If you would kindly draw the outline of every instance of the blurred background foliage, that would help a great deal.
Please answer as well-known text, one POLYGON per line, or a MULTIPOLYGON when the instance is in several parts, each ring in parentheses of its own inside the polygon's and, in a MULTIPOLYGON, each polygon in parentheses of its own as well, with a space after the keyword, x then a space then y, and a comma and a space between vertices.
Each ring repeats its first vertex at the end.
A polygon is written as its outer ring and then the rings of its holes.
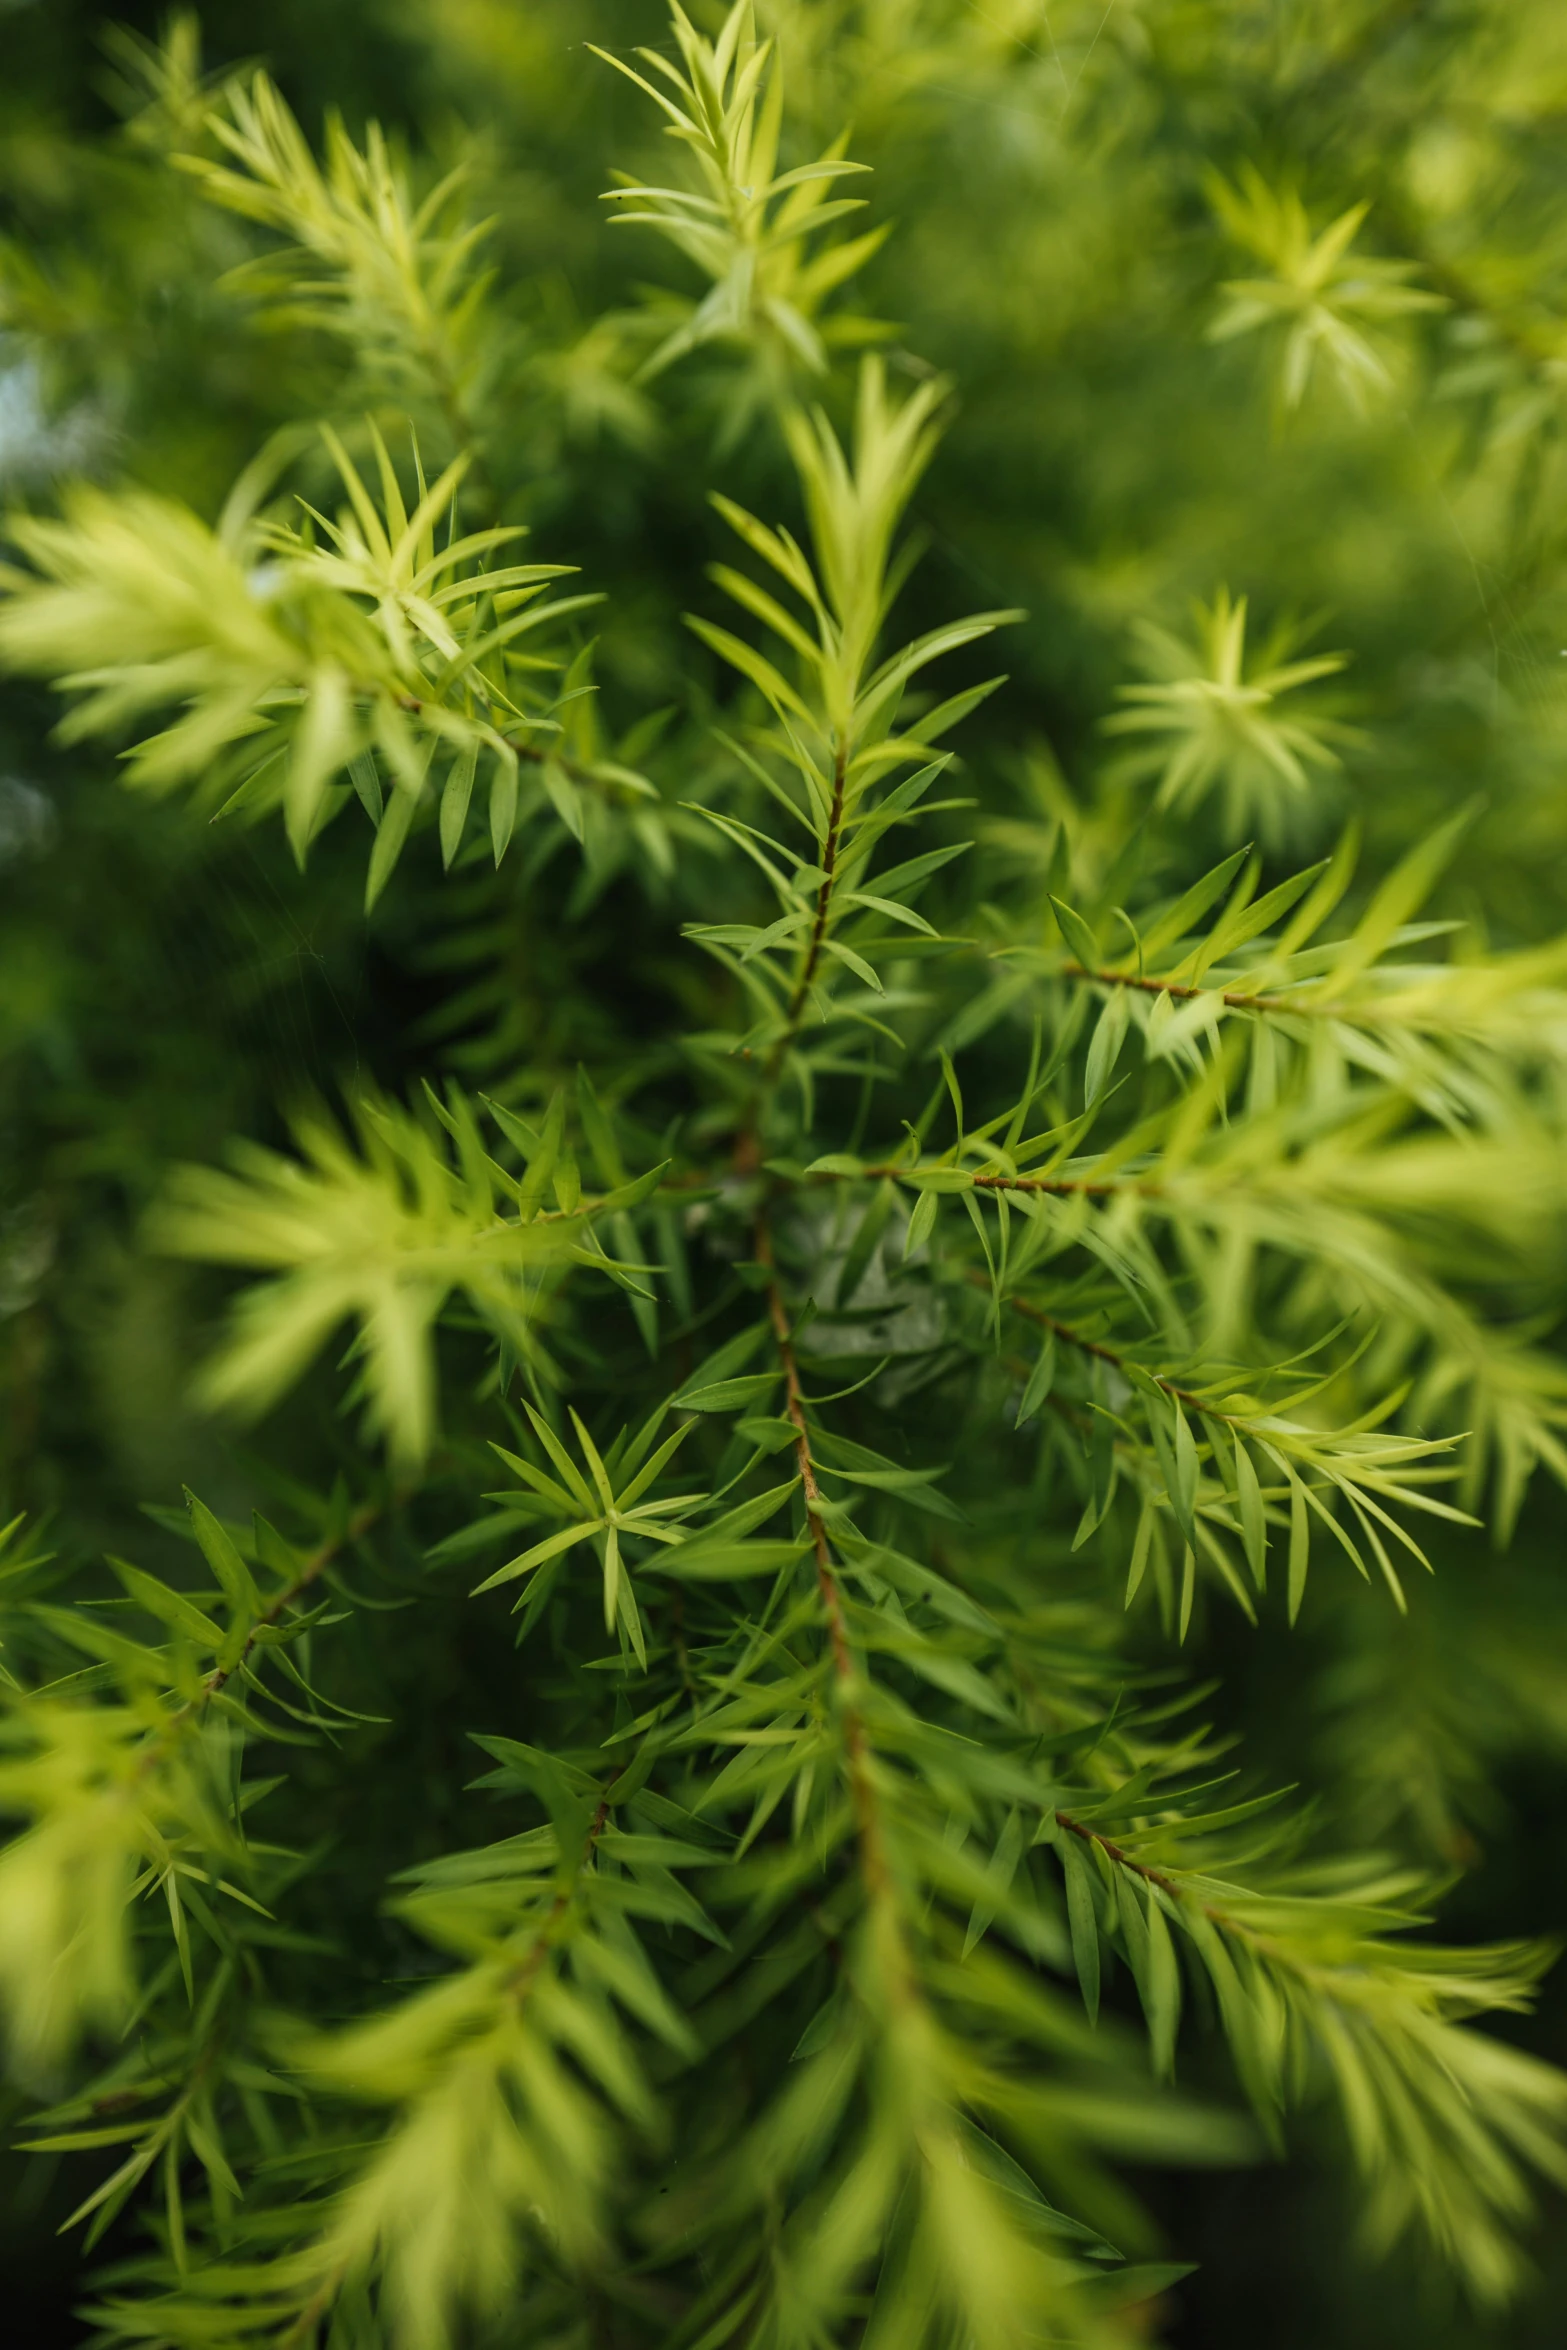
MULTIPOLYGON (((929 553, 910 591, 911 630, 972 606, 1025 608, 1006 645, 1010 682, 963 738, 987 893, 1000 904, 1065 823, 1082 873, 1105 870, 1140 823, 1152 774, 1173 859, 1197 871, 1244 832, 1304 862, 1358 815, 1376 869, 1475 796, 1483 803, 1438 907, 1505 949, 1567 925, 1567 10, 1538 0, 762 0, 781 45, 794 140, 814 157, 850 123, 871 227, 896 225, 831 308, 836 347, 879 335, 896 380, 951 375, 959 407, 917 500, 929 553), (1262 680, 1299 719, 1281 752, 1247 738, 1243 688, 1262 680), (1213 688, 1170 705, 1123 695, 1185 676, 1213 688)), ((161 35, 161 11, 13 0, 0 13, 0 487, 41 511, 67 473, 174 493, 211 517, 258 445, 302 416, 413 415, 432 463, 469 438, 496 512, 615 595, 595 626, 608 734, 673 704, 687 796, 698 796, 721 672, 680 628, 727 536, 705 499, 717 447, 728 492, 763 515, 790 508, 786 454, 725 353, 697 341, 655 374, 646 363, 691 325, 661 254, 599 203, 608 160, 661 161, 642 97, 585 51, 666 40, 656 0, 211 0, 160 82, 137 44, 161 35), (211 167, 197 77, 264 61, 314 143, 337 112, 356 138, 377 118, 424 190, 461 156, 465 216, 491 220, 472 306, 437 322, 443 364, 410 377, 398 347, 278 286, 233 279, 267 243, 167 158, 190 138, 211 167)), ((138 1506, 191 1486, 233 1510, 255 1498, 256 1463, 190 1396, 220 1291, 144 1246, 144 1218, 172 1162, 213 1160, 232 1133, 277 1140, 290 1104, 366 1079, 396 1095, 424 1076, 500 1086, 522 1056, 550 1072, 658 1037, 691 1008, 652 847, 581 873, 565 844, 442 884, 428 841, 366 918, 359 842, 329 831, 300 876, 277 827, 207 829, 180 806, 107 790, 109 758, 53 741, 54 697, 11 683, 0 722, 0 1489, 70 1558, 122 1544, 138 1506), (561 931, 537 910, 573 890, 584 918, 561 931)), ((1475 1939, 1567 1928, 1567 1616, 1561 1495, 1537 1483, 1506 1553, 1440 1543, 1407 1619, 1317 1579, 1297 1634, 1201 1610, 1192 1637, 1258 1767, 1312 1782, 1350 1831, 1462 1870, 1446 1925, 1475 1939)), ((1147 2189, 1197 2273, 1171 2310, 1173 2342, 1380 2349, 1558 2341, 1567 2283, 1561 2204, 1540 2225, 1536 2295, 1493 2321, 1447 2301, 1400 2257, 1370 2276, 1345 2255, 1353 2187, 1312 2164, 1309 2142, 1287 2166, 1147 2189)), ((418 1731, 354 1780, 340 1897, 375 1902, 377 1832, 418 1784, 432 1851, 466 1770, 460 1734, 507 1669, 458 1610, 419 1656, 418 1731)), ((51 2188, 38 2179, 9 2205, 3 2269, 23 2340, 73 2340, 74 2256, 50 2242, 51 2188)), ((349 1449, 323 1380, 299 1390, 267 1430, 268 1455, 319 1481, 349 1449)), ((1567 2063, 1567 1995, 1555 1980, 1519 2040, 1567 2063)), ((696 847, 678 910, 714 915, 696 847)), ((378 1665, 391 1688, 414 1671, 387 1633, 378 1665)), ((757 338, 757 371, 800 364, 757 338)))

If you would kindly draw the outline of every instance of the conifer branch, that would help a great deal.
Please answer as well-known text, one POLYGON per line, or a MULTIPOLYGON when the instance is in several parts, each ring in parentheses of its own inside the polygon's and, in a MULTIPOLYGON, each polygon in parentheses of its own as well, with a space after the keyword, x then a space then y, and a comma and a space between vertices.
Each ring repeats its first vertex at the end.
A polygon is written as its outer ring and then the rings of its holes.
POLYGON ((239 1655, 231 1662, 214 1669, 205 1682, 201 1699, 193 1701, 191 1711, 208 1704, 247 1663, 263 1634, 277 1627, 343 1552, 357 1544, 381 1519, 388 1505, 381 1501, 365 1502, 346 1519, 340 1530, 320 1543, 304 1560, 295 1579, 266 1606, 248 1635, 239 1655))
POLYGON ((827 1628, 844 1734, 847 1773, 852 1794, 869 1895, 875 1900, 887 1889, 887 1871, 875 1801, 865 1729, 855 1698, 859 1675, 850 1643, 843 1601, 822 1502, 788 1313, 778 1280, 769 1217, 765 1204, 758 1214, 753 1234, 756 1262, 765 1269, 769 1321, 785 1383, 785 1412, 794 1429, 793 1447, 802 1488, 816 1571, 817 1587, 827 1628))
POLYGON ((841 741, 834 752, 831 795, 814 918, 807 947, 787 1007, 783 1029, 771 1048, 767 1069, 767 1083, 774 1083, 798 1030, 818 969, 830 919, 845 806, 845 790, 848 758, 847 745, 841 741))
MULTIPOLYGON (((1387 28, 1324 0, 1325 51, 1196 0, 1182 11, 1181 89, 1212 129, 1215 287, 1192 308, 1189 144, 1173 133, 1168 48, 1061 23, 1048 61, 938 5, 793 11, 789 89, 748 0, 610 65, 677 168, 620 174, 609 202, 696 290, 581 272, 582 28, 565 0, 534 0, 523 75, 491 64, 486 12, 428 12, 431 80, 484 114, 430 151, 377 129, 351 83, 317 141, 262 75, 205 76, 194 21, 114 43, 127 135, 64 138, 69 223, 0 252, 13 564, 0 575, 0 659, 63 696, 56 753, 18 703, 16 774, 61 772, 73 821, 51 848, 44 788, 0 778, 0 862, 31 861, 3 1042, 20 1071, 0 1269, 12 1390, 49 1389, 6 1473, 62 1494, 60 1557, 0 1530, 0 2003, 16 2082, 57 2096, 36 2147, 95 2167, 78 2218, 134 2227, 91 2317, 104 2343, 279 2340, 410 2350, 610 2332, 652 2350, 1110 2350, 1177 2275, 1133 2259, 1139 2207, 1106 2170, 1252 2158, 1252 2123, 1173 2087, 1177 2048, 1222 2046, 1270 2144, 1308 2088, 1336 2095, 1374 2256, 1408 2231, 1482 2303, 1515 2289, 1535 2178, 1567 2184, 1567 2080, 1486 2026, 1529 2005, 1546 1950, 1427 1939, 1437 1888, 1383 1851, 1475 1856, 1493 1768, 1557 1737, 1553 1561, 1524 1504, 1536 1469, 1567 1483, 1567 985, 1549 711, 1527 631, 1556 607, 1548 257, 1560 160, 1516 89, 1550 81, 1530 0, 1503 43, 1387 28), (113 1202, 151 1196, 150 1249, 229 1271, 236 1295, 191 1401, 264 1420, 288 1527, 240 1533, 188 1495, 198 1562, 87 1561, 188 1420, 157 1384, 196 1304, 98 1231, 113 1202), (1199 1719, 1218 1601, 1313 1622, 1267 1680, 1316 1723, 1298 1807, 1244 1780, 1246 1695, 1199 1719), (938 684, 1014 612, 949 617, 908 526, 949 424, 931 515, 954 566, 1052 581, 1052 638, 976 729, 997 680, 938 684), (301 1117, 281 1147, 223 1140, 224 1105, 274 1101, 297 1021, 329 985, 339 1050, 394 1089, 301 1117), (964 133, 1059 65, 1068 97, 1051 149, 1088 192, 1075 227, 1018 233, 1016 156, 964 133), (899 327, 844 306, 883 233, 851 227, 865 163, 903 222, 899 327), (481 448, 490 512, 548 514, 551 558, 597 549, 592 593, 468 513, 481 448), (1088 519, 1064 568, 1039 535, 1063 461, 1088 519), (265 413, 275 431, 213 520, 209 466, 265 413), (1261 178, 1233 134, 1262 112, 1311 179, 1261 178), (1108 1954, 1143 2007, 1151 2063, 1098 2010, 1108 1954), (233 850, 234 820, 276 815, 303 879, 233 850), (992 396, 949 406, 931 349, 984 352, 992 396), (416 1488, 428 1575, 370 1532, 416 1488), (601 583, 616 600, 602 694, 581 631, 601 583), (1322 1555, 1378 1586, 1363 1605, 1319 1605, 1322 1555), (1080 356, 1067 394, 1038 365, 1041 315, 1080 356), (386 1914, 428 1951, 385 1993, 386 1914), (1463 1574, 1483 1502, 1508 1564, 1463 1574), (733 541, 693 595, 709 499, 733 541), (680 596, 704 667, 669 679, 680 596), (200 990, 147 996, 175 941, 200 990), (1157 383, 1158 434, 1105 435, 1157 383), (661 404, 685 464, 646 466, 661 404), (981 218, 1009 277, 967 266, 981 218), (1338 653, 1290 614, 1326 600, 1338 653), (778 511, 734 505, 731 459, 778 511)), ((1321 2291, 1355 2289, 1336 2236, 1321 2291)))

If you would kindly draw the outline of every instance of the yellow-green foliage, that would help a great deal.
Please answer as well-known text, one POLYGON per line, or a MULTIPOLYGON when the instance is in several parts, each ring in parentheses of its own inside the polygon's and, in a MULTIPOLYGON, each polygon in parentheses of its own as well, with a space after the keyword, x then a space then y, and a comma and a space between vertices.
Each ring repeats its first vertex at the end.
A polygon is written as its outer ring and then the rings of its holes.
POLYGON ((52 149, 77 211, 3 257, 3 397, 31 416, 0 583, 0 659, 19 682, 0 853, 42 877, 7 944, 0 1298, 17 1493, 54 1510, 56 1556, 0 1535, 0 2013, 31 2152, 83 2160, 71 2218, 119 2248, 89 2287, 98 2342, 291 2350, 1115 2350, 1174 2322, 1207 2190, 1186 2188, 1168 2245, 1126 2174, 1308 2157, 1339 2174, 1304 2323, 1326 2339, 1449 2350, 1529 2285, 1541 2201, 1567 2188, 1567 2076, 1513 2037, 1550 1976, 1555 1893, 1491 1787, 1513 1760, 1560 1774, 1567 1455, 1567 909, 1561 904, 1563 49, 1553 9, 1282 4, 773 0, 704 7, 353 3, 409 118, 384 128, 302 34, 278 71, 206 66, 195 20, 111 43, 125 131, 52 149), (1530 1863, 1476 1879, 1473 1937, 1433 1938, 1439 1901, 1485 1839, 1530 1863), (144 1492, 134 1430, 153 1424, 209 1498, 144 1492))

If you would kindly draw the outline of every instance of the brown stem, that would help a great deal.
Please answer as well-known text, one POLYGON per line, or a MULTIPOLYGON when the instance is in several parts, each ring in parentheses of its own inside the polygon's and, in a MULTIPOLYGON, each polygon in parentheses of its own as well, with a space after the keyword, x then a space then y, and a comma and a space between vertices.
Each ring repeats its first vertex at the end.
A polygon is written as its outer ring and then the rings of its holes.
MULTIPOLYGON (((1128 1361, 1124 1354, 1086 1337, 1044 1311, 1016 1297, 1006 1301, 1015 1312, 1077 1349, 1124 1372, 1128 1361)), ((1152 1371, 1145 1373, 1162 1392, 1204 1417, 1223 1421, 1226 1425, 1242 1424, 1240 1416, 1217 1411, 1195 1393, 1152 1371)), ((989 1292, 991 1286, 988 1276, 976 1271, 967 1276, 972 1284, 989 1292)))
POLYGON ((1288 998, 1223 990, 1205 990, 1197 986, 1142 976, 1105 968, 1090 968, 1072 960, 1060 966, 1060 976, 1089 980, 1102 985, 1126 988, 1156 996, 1163 994, 1177 1000, 1193 1000, 1207 993, 1231 1009, 1269 1011, 1322 1011, 1336 1008, 1328 1005, 1298 1005, 1288 998))
POLYGON ((770 1320, 786 1382, 786 1414, 795 1429, 794 1448, 806 1504, 807 1520, 817 1567, 818 1582, 828 1623, 836 1671, 844 1681, 852 1678, 852 1662, 848 1647, 841 1600, 821 1505, 822 1500, 810 1446, 810 1436, 787 1310, 778 1284, 769 1223, 764 1213, 758 1217, 755 1232, 756 1261, 768 1271, 767 1298, 770 1320))
POLYGON ((1059 966, 1058 976, 1086 980, 1108 987, 1119 987, 1156 996, 1166 995, 1176 1000, 1189 1001, 1205 996, 1234 1010, 1285 1014, 1305 1018, 1337 1017, 1346 1012, 1344 1004, 1321 997, 1302 997, 1284 994, 1248 993, 1234 990, 1212 989, 1105 968, 1091 968, 1073 960, 1059 966))
POLYGON ((571 1879, 560 1886, 531 1946, 516 1970, 507 1980, 506 1987, 519 2005, 525 1999, 553 1946, 556 1935, 576 1897, 577 1881, 595 1851, 610 1814, 616 1780, 601 1798, 589 1828, 583 1851, 571 1879))
POLYGON ((346 1546, 358 1540, 383 1514, 385 1503, 369 1501, 352 1515, 337 1534, 327 1539, 303 1563, 293 1583, 278 1594, 255 1623, 238 1655, 231 1664, 215 1668, 204 1680, 198 1694, 169 1716, 142 1754, 136 1775, 141 1778, 155 1767, 176 1737, 192 1719, 196 1719, 249 1659, 262 1631, 275 1627, 346 1546))
POLYGON ((971 1178, 975 1187, 998 1191, 1029 1192, 1060 1196, 1077 1195, 1101 1197, 1117 1196, 1132 1190, 1143 1196, 1155 1196, 1163 1187, 1154 1182, 1124 1183, 1109 1179, 1035 1177, 980 1173, 971 1178))
POLYGON ((386 1505, 380 1502, 367 1502, 346 1521, 340 1532, 324 1541, 306 1560, 294 1582, 274 1599, 257 1621, 233 1665, 217 1669, 207 1677, 201 1697, 192 1703, 203 1705, 218 1693, 248 1659, 262 1630, 274 1628, 344 1549, 351 1546, 380 1519, 386 1505))
POLYGON ((770 1053, 765 1072, 763 1093, 776 1081, 785 1056, 797 1032, 821 958, 828 924, 842 832, 846 788, 847 744, 840 742, 834 761, 833 788, 812 929, 806 954, 786 1011, 785 1026, 770 1053))
MULTIPOLYGON (((1162 1187, 1154 1181, 1128 1182, 1097 1178, 1012 1176, 996 1173, 975 1173, 970 1179, 974 1187, 1003 1192, 1025 1192, 1064 1196, 1118 1197, 1132 1191, 1142 1196, 1157 1196, 1162 1187)), ((905 1182, 921 1170, 915 1167, 896 1163, 866 1165, 859 1173, 865 1180, 885 1178, 905 1182)), ((812 1180, 837 1181, 842 1177, 825 1174, 812 1180)))
POLYGON ((1248 1926, 1220 1906, 1202 1899, 1176 1877, 1129 1854, 1113 1840, 1095 1832, 1091 1826, 1059 1810, 1054 1814, 1057 1825, 1090 1846, 1097 1846, 1111 1862, 1163 1891, 1174 1903, 1197 1912, 1221 1932, 1275 1964, 1289 1969, 1301 1980, 1319 1986, 1331 1986, 1341 1997, 1345 1968, 1314 1966, 1278 1939, 1248 1926))
MULTIPOLYGON (((1091 1827, 1059 1809, 1055 1814, 1056 1824, 1091 1846, 1098 1846, 1115 1863, 1158 1886, 1173 1898, 1184 1902, 1191 1898, 1175 1879, 1164 1872, 1136 1860, 1111 1840, 1095 1832, 1091 1827)), ((1213 1917, 1219 1914, 1199 1903, 1205 1915, 1213 1917)))
MULTIPOLYGON (((975 1173, 970 1179, 974 1187, 991 1191, 1104 1198, 1129 1195, 1152 1198, 1162 1196, 1164 1186, 1154 1180, 1124 1180, 1092 1178, 1011 1176, 994 1173, 975 1173)), ((765 1094, 765 1086, 755 1098, 739 1131, 731 1164, 734 1175, 755 1175, 761 1167, 761 1143, 756 1120, 757 1106, 765 1094)), ((851 1180, 907 1182, 921 1170, 904 1162, 868 1163, 857 1170, 851 1180)), ((713 1188, 717 1179, 696 1168, 668 1176, 661 1181, 654 1196, 713 1188)), ((820 1172, 796 1178, 782 1173, 775 1178, 780 1189, 808 1189, 846 1180, 842 1173, 820 1172)), ((567 1220, 564 1210, 539 1211, 535 1222, 567 1220)), ((586 1195, 572 1215, 587 1213, 600 1203, 586 1195)))
POLYGON ((775 1058, 780 1058, 789 1034, 797 1026, 820 960, 828 922, 842 828, 846 783, 847 745, 841 742, 835 756, 833 792, 822 858, 822 877, 818 890, 814 922, 806 957, 788 1008, 786 1037, 775 1050, 775 1058))
POLYGON ((795 1429, 794 1451, 799 1471, 842 1714, 849 1781, 869 1892, 880 1892, 887 1882, 886 1862, 870 1779, 864 1726, 853 1698, 857 1675, 849 1640, 843 1600, 826 1526, 788 1315, 778 1280, 766 1207, 758 1215, 755 1228, 755 1258, 766 1271, 769 1317, 785 1379, 787 1416, 795 1429))
POLYGON ((805 957, 785 1013, 785 1025, 770 1050, 759 1083, 748 1099, 737 1131, 732 1164, 736 1175, 755 1175, 761 1164, 760 1124, 764 1106, 779 1077, 785 1057, 796 1036, 821 957, 828 924, 842 833, 846 788, 847 746, 841 742, 835 757, 833 789, 812 930, 805 957))

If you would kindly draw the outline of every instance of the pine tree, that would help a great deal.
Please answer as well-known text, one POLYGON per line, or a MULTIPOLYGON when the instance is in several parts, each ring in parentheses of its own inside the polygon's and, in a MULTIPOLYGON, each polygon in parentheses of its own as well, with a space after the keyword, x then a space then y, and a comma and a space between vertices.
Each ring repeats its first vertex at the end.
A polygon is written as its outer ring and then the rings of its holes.
POLYGON ((1344 2180, 1322 2308, 1418 2272, 1432 2296, 1374 2338, 1466 2342, 1526 2324, 1539 2199, 1567 2187, 1567 2075, 1518 2035, 1554 1952, 1507 1896, 1452 1881, 1507 1836, 1505 1772, 1561 1756, 1567 962, 1559 872, 1563 32, 1551 5, 904 0, 509 8, 375 13, 413 128, 291 99, 257 64, 208 65, 195 18, 106 41, 116 128, 41 129, 10 166, 0 450, 12 497, 0 614, 13 759, 58 783, 5 785, 8 1473, 20 1511, 0 1540, 0 2006, 18 2142, 61 2175, 95 2342, 612 2350, 1104 2350, 1180 2327, 1194 2226, 1235 2171, 1305 2148, 1344 2180))

